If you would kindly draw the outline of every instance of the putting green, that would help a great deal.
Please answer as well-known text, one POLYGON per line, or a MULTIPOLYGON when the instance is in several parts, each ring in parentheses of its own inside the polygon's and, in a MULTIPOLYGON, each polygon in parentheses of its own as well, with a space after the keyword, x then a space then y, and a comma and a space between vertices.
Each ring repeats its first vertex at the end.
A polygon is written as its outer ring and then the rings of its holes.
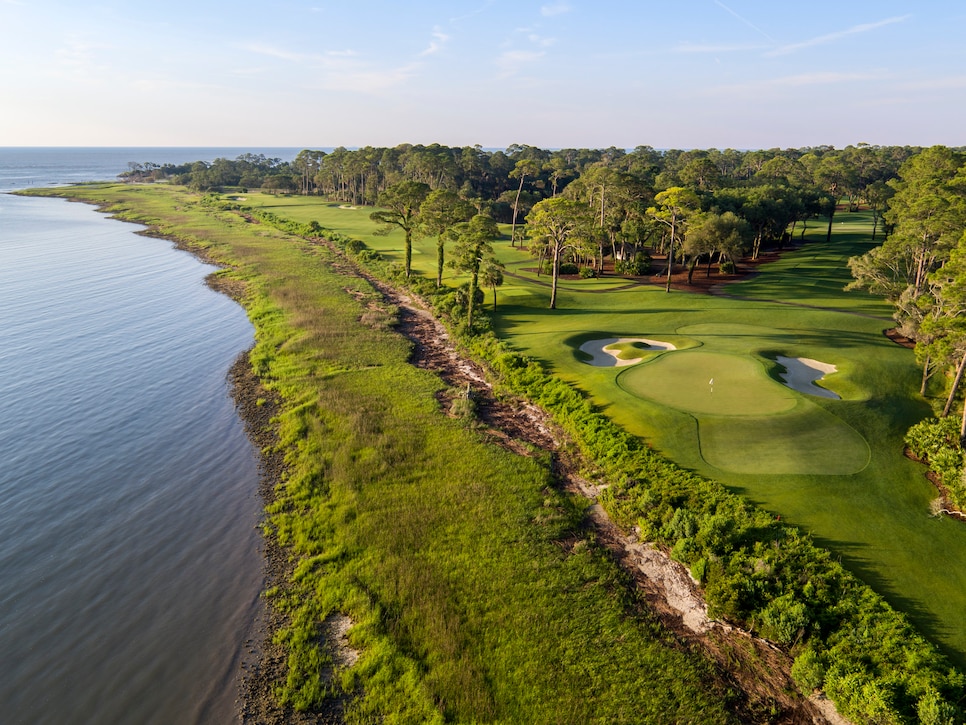
POLYGON ((711 465, 731 473, 767 475, 776 474, 849 475, 863 470, 869 463, 871 452, 867 443, 861 435, 835 415, 804 400, 804 406, 791 414, 741 418, 714 416, 700 419, 698 427, 701 456, 711 465))
POLYGON ((863 470, 870 460, 870 448, 862 436, 838 417, 769 377, 762 363, 745 355, 694 350, 667 354, 653 362, 632 367, 618 377, 618 384, 632 394, 693 415, 697 419, 700 456, 710 465, 722 470, 739 474, 849 475, 863 470))
POLYGON ((633 395, 648 399, 674 409, 700 415, 753 416, 772 415, 791 411, 802 399, 788 388, 776 382, 767 375, 761 363, 745 355, 717 353, 697 350, 666 354, 651 363, 634 367, 619 376, 618 384, 633 395))

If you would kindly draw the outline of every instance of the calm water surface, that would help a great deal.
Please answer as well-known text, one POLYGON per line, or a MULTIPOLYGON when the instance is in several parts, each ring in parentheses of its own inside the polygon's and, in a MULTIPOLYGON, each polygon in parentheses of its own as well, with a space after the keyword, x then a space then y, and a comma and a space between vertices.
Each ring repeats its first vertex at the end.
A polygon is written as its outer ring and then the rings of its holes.
POLYGON ((0 193, 0 532, 0 721, 7 723, 150 723, 232 722, 241 656, 255 616, 261 579, 256 459, 229 397, 225 374, 235 357, 252 343, 252 330, 240 306, 204 287, 203 276, 212 270, 164 241, 136 235, 137 226, 108 219, 88 206, 54 199, 27 199, 0 193))

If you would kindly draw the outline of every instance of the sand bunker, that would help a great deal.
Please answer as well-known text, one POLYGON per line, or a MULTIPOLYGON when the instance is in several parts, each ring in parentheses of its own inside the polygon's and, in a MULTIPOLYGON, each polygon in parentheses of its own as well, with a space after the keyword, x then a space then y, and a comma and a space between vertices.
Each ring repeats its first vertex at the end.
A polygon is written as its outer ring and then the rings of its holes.
POLYGON ((579 347, 580 351, 593 357, 587 364, 600 367, 618 367, 636 364, 641 361, 643 357, 632 359, 622 359, 618 357, 620 351, 612 347, 622 343, 641 343, 647 345, 650 349, 663 351, 676 350, 675 346, 669 343, 643 338, 609 338, 598 340, 593 340, 586 342, 579 347))
POLYGON ((806 358, 791 358, 783 356, 776 356, 776 361, 786 368, 786 372, 779 374, 786 386, 802 393, 833 399, 840 399, 840 396, 833 392, 815 385, 814 382, 821 379, 826 375, 837 371, 837 366, 806 358))

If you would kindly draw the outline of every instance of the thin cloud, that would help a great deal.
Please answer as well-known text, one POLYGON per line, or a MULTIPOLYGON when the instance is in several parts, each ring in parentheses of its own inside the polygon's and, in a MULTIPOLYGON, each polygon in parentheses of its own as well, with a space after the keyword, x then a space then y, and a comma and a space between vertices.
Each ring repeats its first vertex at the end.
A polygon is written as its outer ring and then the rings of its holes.
POLYGON ((322 54, 307 54, 293 52, 272 46, 257 43, 244 46, 245 50, 257 54, 275 58, 310 68, 318 74, 313 79, 311 87, 318 90, 349 91, 367 94, 376 94, 404 83, 414 76, 423 65, 418 62, 412 62, 398 67, 380 68, 366 62, 357 52, 350 50, 332 51, 322 54))
POLYGON ((435 27, 432 34, 432 39, 426 49, 419 53, 420 58, 438 53, 449 40, 450 36, 446 34, 438 27, 435 27))
POLYGON ((768 57, 791 54, 800 50, 830 43, 849 36, 865 33, 886 26, 906 21, 912 15, 908 15, 894 17, 871 23, 857 25, 845 30, 831 33, 813 38, 802 42, 786 45, 764 54, 768 57))
POLYGON ((966 75, 935 78, 901 84, 897 86, 898 89, 908 92, 912 92, 920 90, 938 90, 959 89, 966 88, 966 75))
POLYGON ((548 47, 557 43, 555 38, 546 37, 535 34, 530 34, 527 39, 538 47, 548 47))
POLYGON ((542 16, 547 17, 551 17, 567 13, 571 10, 569 4, 565 2, 559 2, 541 6, 540 11, 542 16))
POLYGON ((402 67, 389 69, 361 69, 352 71, 326 74, 318 84, 319 89, 331 91, 347 91, 366 94, 378 94, 405 83, 414 76, 421 66, 417 62, 402 67))
POLYGON ((756 31, 773 44, 777 44, 777 41, 757 26, 739 14, 719 0, 713 0, 715 4, 730 14, 744 24, 756 31))
POLYGON ((707 54, 757 51, 765 49, 768 46, 758 45, 733 45, 711 44, 706 45, 689 43, 682 43, 672 49, 672 52, 688 54, 707 54))
POLYGON ((545 51, 513 50, 502 53, 496 60, 496 65, 501 69, 501 77, 506 77, 518 74, 524 66, 531 64, 536 61, 545 56, 545 51))
POLYGON ((881 72, 813 72, 786 76, 738 84, 716 86, 712 88, 706 89, 706 95, 718 96, 723 95, 759 94, 776 89, 831 85, 866 82, 883 80, 887 76, 881 72))
POLYGON ((252 53, 299 64, 311 64, 331 67, 343 63, 348 59, 354 59, 359 55, 356 51, 348 50, 328 51, 324 53, 299 53, 275 46, 258 43, 251 43, 239 47, 252 53))

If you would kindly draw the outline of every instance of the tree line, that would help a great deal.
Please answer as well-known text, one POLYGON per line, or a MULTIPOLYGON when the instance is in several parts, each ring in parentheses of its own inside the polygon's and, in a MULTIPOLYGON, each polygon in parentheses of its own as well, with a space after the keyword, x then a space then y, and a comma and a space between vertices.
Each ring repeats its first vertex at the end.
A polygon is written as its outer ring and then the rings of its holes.
MULTIPOLYGON (((134 181, 168 180, 201 191, 259 189, 272 193, 321 195, 344 204, 380 207, 372 215, 386 233, 401 228, 405 237, 404 275, 410 277, 412 240, 427 235, 437 239, 436 285, 441 286, 447 242, 459 253, 448 264, 478 280, 481 271, 494 290, 503 273, 489 245, 497 236, 497 226, 479 221, 471 233, 469 222, 476 215, 509 225, 511 245, 525 244, 551 278, 550 307, 556 307, 560 273, 641 275, 652 272, 652 258, 661 257, 668 292, 674 270, 683 264, 689 285, 700 264, 709 277, 714 264, 727 273, 746 255, 755 260, 768 246, 782 247, 797 233, 803 235, 811 219, 826 218, 830 237, 834 215, 841 202, 853 210, 861 203, 873 212, 873 239, 892 218, 885 215, 901 166, 923 150, 917 147, 860 144, 839 150, 831 146, 761 150, 657 150, 647 145, 632 149, 546 149, 517 143, 504 150, 485 150, 479 146, 450 147, 439 144, 301 151, 290 162, 257 154, 178 165, 134 164, 122 177, 134 181), (459 242, 467 233, 478 238, 473 244, 459 242), (493 235, 482 241, 484 228, 493 235)), ((467 306, 472 309, 479 292, 471 280, 467 306)))

